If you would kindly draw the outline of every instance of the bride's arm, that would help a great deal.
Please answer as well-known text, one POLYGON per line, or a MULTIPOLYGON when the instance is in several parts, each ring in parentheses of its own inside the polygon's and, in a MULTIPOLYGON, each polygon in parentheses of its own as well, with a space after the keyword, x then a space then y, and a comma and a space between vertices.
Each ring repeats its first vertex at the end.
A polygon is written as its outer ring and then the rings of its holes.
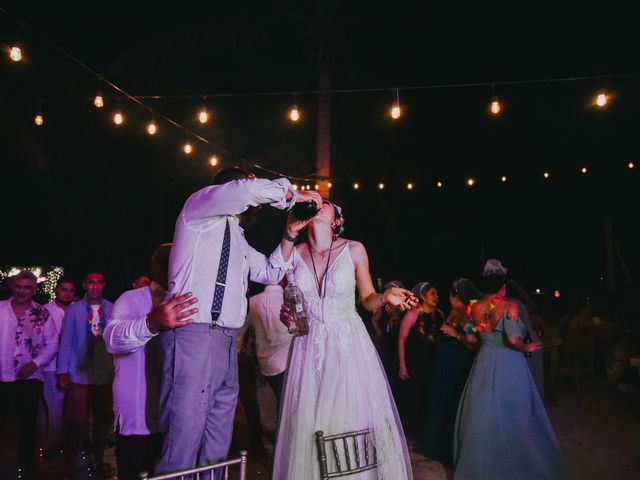
POLYGON ((373 286, 369 269, 369 263, 366 250, 362 243, 355 241, 349 241, 350 253, 354 263, 357 290, 362 304, 365 309, 371 312, 382 307, 387 303, 397 306, 402 310, 407 310, 417 305, 417 300, 413 295, 411 291, 404 289, 394 287, 386 290, 382 293, 377 293, 373 286))

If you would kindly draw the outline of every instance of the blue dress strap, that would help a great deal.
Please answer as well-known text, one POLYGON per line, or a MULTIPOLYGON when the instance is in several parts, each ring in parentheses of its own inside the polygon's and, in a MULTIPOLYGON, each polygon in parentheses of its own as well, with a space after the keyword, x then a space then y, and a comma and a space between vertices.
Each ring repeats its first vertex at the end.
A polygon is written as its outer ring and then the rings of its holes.
POLYGON ((519 319, 510 319, 505 311, 499 321, 496 325, 495 330, 504 332, 507 336, 512 337, 523 338, 525 333, 526 327, 523 322, 519 319))

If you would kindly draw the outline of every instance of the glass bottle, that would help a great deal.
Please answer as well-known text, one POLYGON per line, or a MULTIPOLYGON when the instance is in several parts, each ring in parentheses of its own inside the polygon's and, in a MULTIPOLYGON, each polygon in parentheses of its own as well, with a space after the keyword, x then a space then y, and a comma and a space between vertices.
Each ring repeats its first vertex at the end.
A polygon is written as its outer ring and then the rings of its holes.
POLYGON ((303 293, 297 285, 293 270, 287 270, 286 274, 287 284, 284 289, 283 296, 285 306, 286 305, 293 320, 287 327, 290 334, 294 336, 303 336, 307 334, 309 329, 303 293))

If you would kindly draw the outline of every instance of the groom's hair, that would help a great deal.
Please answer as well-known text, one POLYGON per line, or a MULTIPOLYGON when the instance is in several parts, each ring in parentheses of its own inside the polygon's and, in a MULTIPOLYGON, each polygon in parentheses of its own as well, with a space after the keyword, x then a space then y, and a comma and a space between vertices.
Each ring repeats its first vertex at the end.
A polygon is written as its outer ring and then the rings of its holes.
POLYGON ((225 168, 216 173, 212 181, 212 185, 221 185, 236 180, 240 180, 247 179, 251 177, 250 173, 238 167, 233 167, 225 168))

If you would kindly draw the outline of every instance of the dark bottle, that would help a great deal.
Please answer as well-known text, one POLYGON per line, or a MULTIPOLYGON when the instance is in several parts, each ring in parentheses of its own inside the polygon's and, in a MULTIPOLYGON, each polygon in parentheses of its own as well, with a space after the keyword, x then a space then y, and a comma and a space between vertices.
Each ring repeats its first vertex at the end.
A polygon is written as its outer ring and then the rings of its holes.
MULTIPOLYGON (((532 339, 529 331, 526 331, 523 341, 525 345, 531 343, 532 339)), ((531 352, 526 352, 524 353, 525 357, 531 357, 531 352)))
POLYGON ((318 214, 319 210, 315 202, 310 201, 296 203, 292 208, 291 212, 296 219, 303 221, 308 220, 318 214))

